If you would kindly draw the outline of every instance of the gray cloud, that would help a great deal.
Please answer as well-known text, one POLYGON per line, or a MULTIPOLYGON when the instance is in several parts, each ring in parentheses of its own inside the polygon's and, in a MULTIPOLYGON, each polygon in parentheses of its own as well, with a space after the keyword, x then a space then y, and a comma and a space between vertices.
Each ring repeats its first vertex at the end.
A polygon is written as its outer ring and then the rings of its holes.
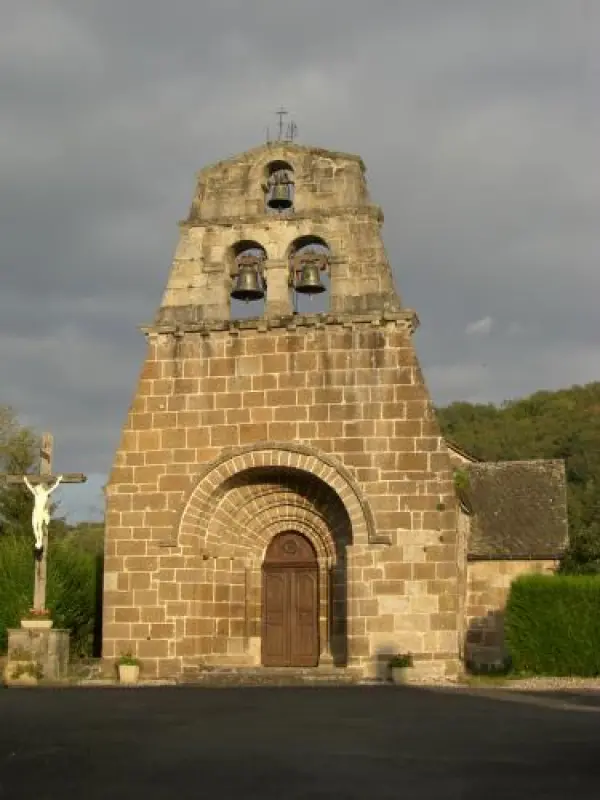
POLYGON ((468 323, 465 329, 465 334, 469 336, 484 336, 490 333, 494 325, 494 321, 491 316, 487 316, 468 323))
POLYGON ((88 487, 63 492, 66 507, 85 514, 96 505, 144 353, 144 341, 135 328, 152 317, 166 279, 177 235, 176 221, 186 215, 199 167, 260 143, 279 103, 287 104, 298 122, 301 142, 357 152, 366 160, 372 195, 386 210, 385 240, 405 304, 417 309, 422 324, 415 341, 436 402, 464 399, 492 401, 599 377, 597 319, 600 189, 597 147, 600 132, 597 39, 600 9, 594 0, 456 0, 318 2, 153 0, 0 0, 0 329, 1 401, 13 404, 27 422, 56 433, 57 468, 83 470, 94 476, 88 487), (489 316, 495 322, 488 336, 464 336, 468 325, 489 316))

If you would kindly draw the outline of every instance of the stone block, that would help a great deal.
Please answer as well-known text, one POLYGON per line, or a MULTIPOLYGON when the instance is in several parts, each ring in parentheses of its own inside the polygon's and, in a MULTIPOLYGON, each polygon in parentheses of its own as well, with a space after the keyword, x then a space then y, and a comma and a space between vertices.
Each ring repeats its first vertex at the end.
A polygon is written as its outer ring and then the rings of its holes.
POLYGON ((69 659, 69 631, 61 629, 30 629, 18 628, 16 629, 8 629, 8 661, 12 661, 11 654, 15 651, 22 651, 31 654, 31 661, 40 665, 42 670, 43 679, 54 681, 64 680, 68 677, 69 659))
POLYGON ((382 614, 404 615, 408 612, 411 606, 411 602, 409 598, 405 596, 383 596, 378 599, 379 609, 382 614))

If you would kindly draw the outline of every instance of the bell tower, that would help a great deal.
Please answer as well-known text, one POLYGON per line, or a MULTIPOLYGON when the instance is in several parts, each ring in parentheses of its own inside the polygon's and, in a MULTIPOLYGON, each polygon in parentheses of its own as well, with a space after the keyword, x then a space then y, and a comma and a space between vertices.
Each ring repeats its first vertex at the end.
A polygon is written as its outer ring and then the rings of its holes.
POLYGON ((148 676, 182 675, 209 667, 311 666, 345 670, 362 677, 379 675, 392 654, 412 652, 418 677, 443 677, 457 672, 459 648, 459 587, 464 549, 459 539, 452 466, 411 341, 418 322, 415 312, 402 306, 380 234, 384 214, 369 198, 362 158, 279 139, 201 170, 189 212, 180 226, 180 236, 160 306, 151 324, 143 328, 149 345, 107 486, 103 656, 110 660, 129 650, 139 657, 148 676), (301 295, 326 297, 323 313, 297 313, 301 295), (238 303, 248 304, 244 319, 231 312, 238 303))
POLYGON ((358 156, 300 146, 290 142, 277 141, 204 169, 199 174, 195 194, 187 219, 180 223, 180 240, 156 322, 162 324, 231 319, 230 297, 258 305, 264 297, 264 306, 254 316, 283 317, 294 315, 294 294, 317 294, 326 291, 322 278, 327 277, 329 286, 329 312, 336 314, 399 311, 400 302, 380 235, 383 214, 379 207, 371 203, 366 185, 364 164, 358 156))

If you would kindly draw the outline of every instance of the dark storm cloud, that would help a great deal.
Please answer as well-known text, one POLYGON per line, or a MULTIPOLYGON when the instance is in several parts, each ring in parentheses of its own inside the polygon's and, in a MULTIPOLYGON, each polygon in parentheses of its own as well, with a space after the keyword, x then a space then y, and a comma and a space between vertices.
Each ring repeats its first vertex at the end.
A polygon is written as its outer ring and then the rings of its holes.
POLYGON ((150 320, 161 296, 177 237, 176 221, 186 215, 199 167, 261 143, 276 106, 287 103, 299 124, 301 142, 357 152, 366 160, 372 195, 386 210, 385 240, 405 304, 416 308, 423 324, 415 340, 436 402, 458 399, 500 400, 535 390, 596 379, 600 371, 597 324, 600 187, 597 147, 600 131, 597 38, 600 10, 595 0, 471 0, 302 2, 163 0, 0 0, 0 326, 1 402, 11 402, 28 422, 55 431, 58 469, 83 469, 94 475, 91 489, 70 490, 68 503, 88 514, 106 474, 145 348, 136 326, 150 320))

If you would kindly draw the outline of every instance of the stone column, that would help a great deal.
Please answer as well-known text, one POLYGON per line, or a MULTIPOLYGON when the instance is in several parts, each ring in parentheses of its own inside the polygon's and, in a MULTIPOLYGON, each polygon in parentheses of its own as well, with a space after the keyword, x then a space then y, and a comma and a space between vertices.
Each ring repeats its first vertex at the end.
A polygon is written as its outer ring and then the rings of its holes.
POLYGON ((323 598, 320 604, 319 615, 320 652, 319 661, 319 667, 329 667, 333 666, 333 659, 331 649, 331 636, 332 626, 331 622, 332 608, 331 575, 331 562, 329 558, 320 566, 319 575, 320 589, 323 594, 323 598), (325 613, 325 617, 323 620, 321 611, 324 607, 325 613))
POLYGON ((357 547, 349 544, 346 548, 347 566, 346 575, 347 607, 347 666, 364 669, 364 664, 369 654, 368 642, 364 625, 364 620, 359 612, 360 581, 362 577, 362 569, 356 565, 357 547))
POLYGON ((252 611, 251 602, 252 570, 247 561, 244 566, 244 652, 249 653, 251 615, 252 611))
POLYGON ((283 261, 267 260, 264 265, 266 279, 267 283, 266 304, 265 316, 288 316, 292 314, 292 307, 290 295, 289 278, 289 265, 287 261, 283 261))
POLYGON ((231 277, 224 268, 222 264, 206 264, 203 268, 203 272, 206 276, 206 295, 202 298, 203 312, 203 318, 225 320, 230 319, 230 314, 231 304, 230 293, 232 286, 232 281, 231 277))
POLYGON ((246 583, 247 597, 246 601, 247 617, 247 647, 246 651, 249 663, 258 666, 261 662, 261 570, 262 564, 258 559, 247 562, 246 571, 246 583))

